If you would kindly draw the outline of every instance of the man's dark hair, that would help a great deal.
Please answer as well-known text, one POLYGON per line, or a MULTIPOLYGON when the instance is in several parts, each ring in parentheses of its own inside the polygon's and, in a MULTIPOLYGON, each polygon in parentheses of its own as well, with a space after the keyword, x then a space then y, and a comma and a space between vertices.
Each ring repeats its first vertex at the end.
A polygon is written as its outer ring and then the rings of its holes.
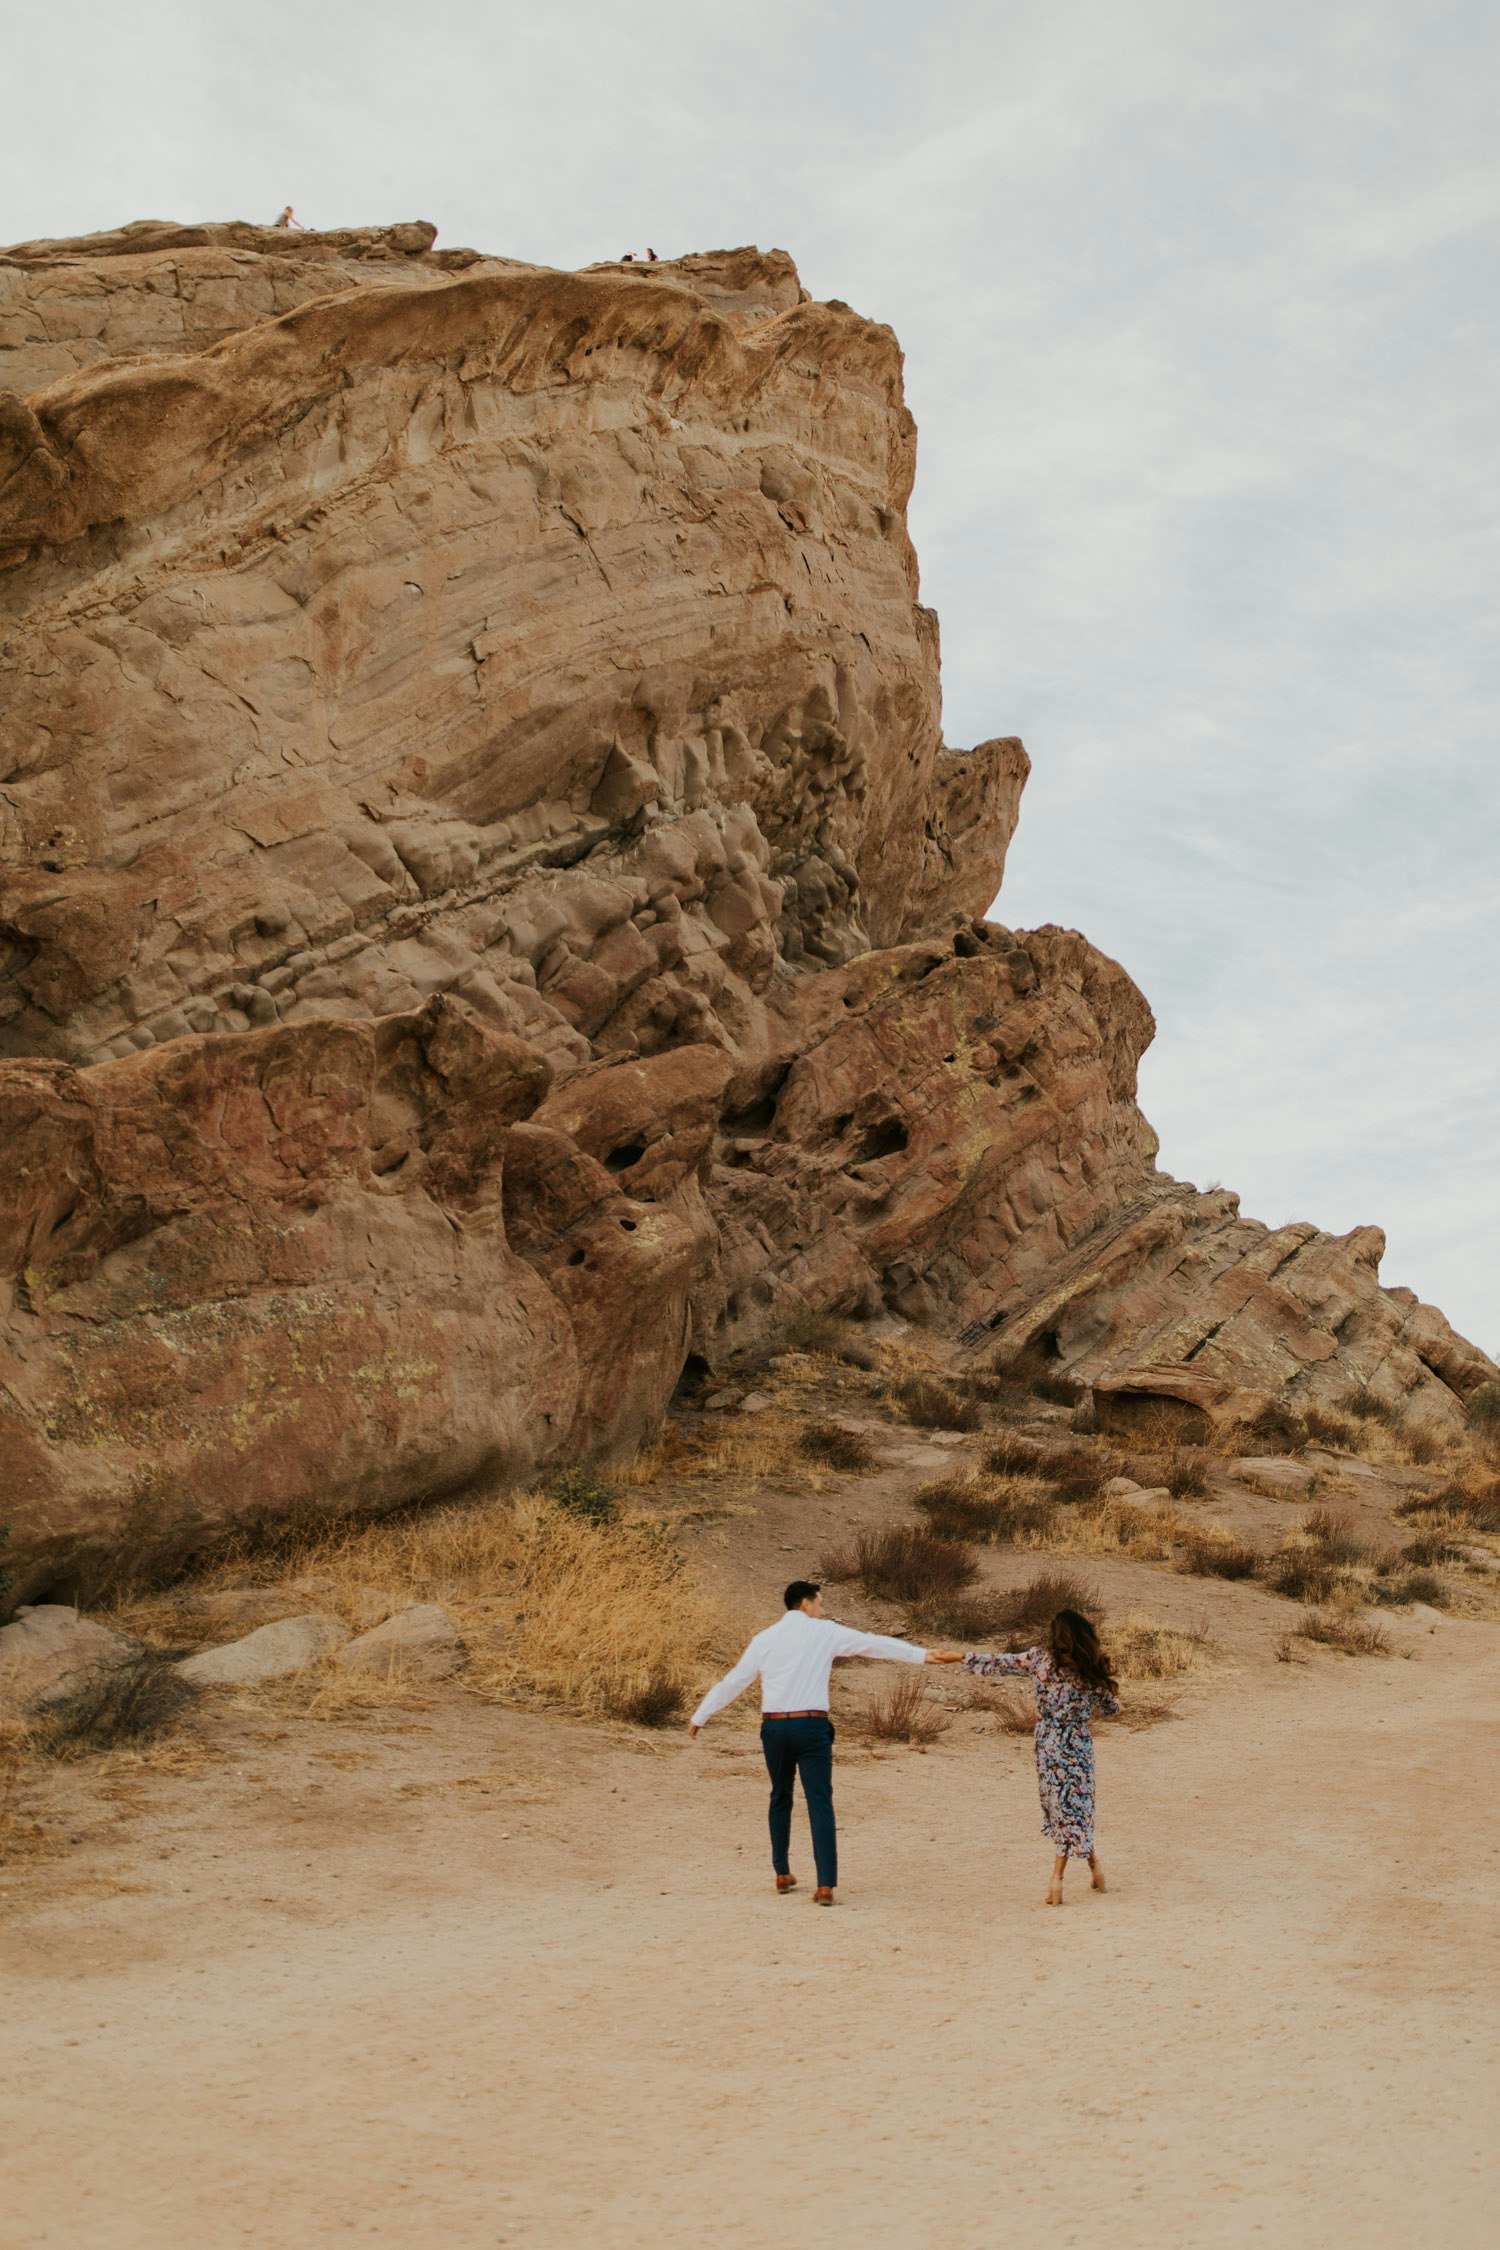
POLYGON ((789 1611, 799 1608, 804 1601, 815 1598, 820 1592, 820 1585, 811 1582, 798 1580, 793 1582, 786 1587, 784 1597, 785 1608, 789 1611))

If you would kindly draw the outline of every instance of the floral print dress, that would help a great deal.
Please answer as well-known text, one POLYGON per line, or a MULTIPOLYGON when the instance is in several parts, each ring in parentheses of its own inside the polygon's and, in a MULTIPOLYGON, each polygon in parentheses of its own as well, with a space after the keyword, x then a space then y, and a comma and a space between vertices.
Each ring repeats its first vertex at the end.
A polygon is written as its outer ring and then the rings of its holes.
POLYGON ((1048 1650, 1039 1647, 1017 1654, 966 1654, 963 1669, 978 1676, 1028 1675, 1034 1683, 1037 1711, 1034 1741, 1044 1832, 1060 1856, 1088 1856, 1093 1850, 1094 1804, 1094 1757, 1090 1721, 1095 1709, 1112 1717, 1121 1710, 1117 1695, 1091 1690, 1056 1663, 1048 1650))

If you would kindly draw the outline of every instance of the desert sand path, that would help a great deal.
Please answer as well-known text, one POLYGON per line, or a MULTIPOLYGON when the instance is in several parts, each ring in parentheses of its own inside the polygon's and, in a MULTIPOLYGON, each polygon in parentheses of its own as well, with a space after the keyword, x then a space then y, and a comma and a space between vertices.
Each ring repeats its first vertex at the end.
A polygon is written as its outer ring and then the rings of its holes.
POLYGON ((205 1778, 153 1784, 152 1813, 94 1850, 92 1864, 140 1887, 89 1898, 21 1886, 4 1946, 5 2250, 317 2249, 349 2239, 442 2250, 525 2243, 541 2250, 772 2250, 784 2243, 974 2250, 1009 2237, 1136 2250, 1488 2247, 1496 2240, 1500 2002, 1497 1633, 1451 1624, 1405 1662, 1316 1661, 1216 1682, 1180 1721, 1100 1743, 1101 1788, 1114 1889, 1047 1913, 1027 1745, 991 1733, 842 1765, 846 1903, 831 1915, 767 1893, 760 1779, 748 1730, 634 1750, 620 1738, 472 1708, 344 1758, 272 1745, 205 1778))

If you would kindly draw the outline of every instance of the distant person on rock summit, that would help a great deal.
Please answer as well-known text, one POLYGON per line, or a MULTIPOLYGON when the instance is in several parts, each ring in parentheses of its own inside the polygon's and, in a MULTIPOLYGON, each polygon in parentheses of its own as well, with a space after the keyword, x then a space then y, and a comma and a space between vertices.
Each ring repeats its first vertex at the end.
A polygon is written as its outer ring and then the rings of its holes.
POLYGON ((761 1743, 771 1782, 769 1825, 776 1892, 786 1894, 797 1886, 788 1862, 795 1781, 800 1774, 811 1829, 817 1879, 812 1902, 832 1907, 837 1879, 836 1829, 832 1795, 832 1755, 835 1733, 829 1714, 829 1682, 833 1663, 844 1658, 869 1658, 916 1664, 948 1664, 962 1661, 957 1652, 929 1651, 895 1638, 859 1632, 824 1616, 818 1584, 796 1580, 785 1589, 783 1619, 754 1636, 736 1666, 708 1692, 689 1722, 690 1738, 759 1677, 762 1696, 761 1743))
POLYGON ((288 229, 298 231, 309 231, 295 217, 292 206, 286 205, 274 223, 275 229, 288 229))

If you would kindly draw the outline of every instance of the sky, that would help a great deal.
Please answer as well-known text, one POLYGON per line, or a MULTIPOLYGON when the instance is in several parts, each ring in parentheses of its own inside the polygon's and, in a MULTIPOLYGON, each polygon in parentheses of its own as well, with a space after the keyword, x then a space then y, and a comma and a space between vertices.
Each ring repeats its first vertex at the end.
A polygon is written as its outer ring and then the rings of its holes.
POLYGON ((1478 1, 924 0, 557 4, 174 0, 74 0, 64 39, 43 12, 11 13, 1 54, 8 125, 0 150, 0 240, 88 231, 140 217, 270 219, 287 199, 315 226, 430 218, 452 243, 556 265, 753 243, 792 251, 809 288, 895 326, 921 438, 911 525, 943 633, 947 740, 1021 733, 1035 764, 997 917, 1078 927, 1131 970, 1159 1019, 1141 1087, 1169 1171, 1237 1189, 1249 1215, 1387 1229, 1386 1281, 1413 1287, 1491 1352, 1500 1352, 1500 1052, 1495 995, 1500 981, 1500 531, 1496 493, 1500 16, 1478 1))

